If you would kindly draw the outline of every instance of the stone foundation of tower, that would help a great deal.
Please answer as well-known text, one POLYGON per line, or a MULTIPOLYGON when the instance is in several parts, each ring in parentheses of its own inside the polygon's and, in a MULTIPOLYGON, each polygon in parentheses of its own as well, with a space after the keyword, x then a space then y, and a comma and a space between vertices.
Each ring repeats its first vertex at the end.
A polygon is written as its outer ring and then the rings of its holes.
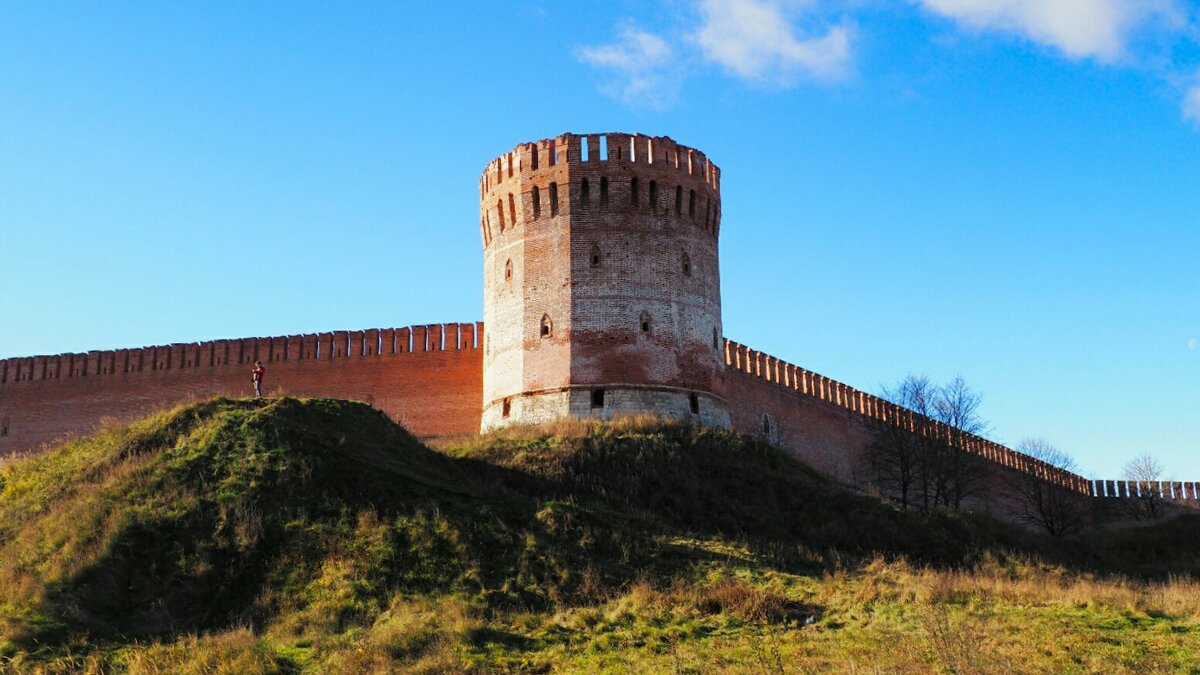
POLYGON ((726 428, 731 426, 729 409, 725 400, 704 392, 665 388, 623 386, 575 387, 550 391, 525 393, 491 403, 482 413, 481 428, 485 432, 514 424, 540 424, 566 418, 608 420, 619 417, 652 415, 665 419, 704 426, 726 428))

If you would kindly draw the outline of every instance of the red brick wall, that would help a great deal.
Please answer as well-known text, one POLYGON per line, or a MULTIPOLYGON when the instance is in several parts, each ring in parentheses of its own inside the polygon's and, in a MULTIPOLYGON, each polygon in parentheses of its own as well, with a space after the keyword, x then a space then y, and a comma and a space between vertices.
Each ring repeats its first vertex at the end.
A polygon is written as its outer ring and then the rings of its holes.
MULTIPOLYGON (((345 398, 370 402, 421 437, 473 434, 479 427, 482 398, 483 324, 468 323, 180 344, 136 349, 0 360, 0 455, 29 451, 71 435, 89 431, 104 418, 129 420, 187 401, 218 395, 251 396, 249 372, 254 360, 262 360, 268 368, 264 393, 345 398)), ((766 437, 823 473, 851 485, 868 486, 871 477, 863 459, 871 419, 903 424, 911 413, 881 399, 731 341, 724 341, 725 387, 733 429, 766 437)), ((990 492, 996 497, 975 506, 1003 511, 1007 471, 1029 472, 1097 497, 1126 497, 1152 489, 1180 506, 1200 507, 1200 482, 1167 482, 1139 485, 1125 481, 1097 481, 1095 485, 1075 474, 1060 471, 980 437, 969 448, 992 463, 990 492)))
MULTIPOLYGON (((913 413, 880 398, 727 340, 724 353, 729 373, 730 408, 734 428, 745 433, 766 434, 774 441, 817 469, 847 483, 865 485, 871 480, 862 458, 870 437, 869 422, 880 421, 904 425, 913 413)), ((1090 495, 1093 489, 1091 482, 1076 474, 1060 470, 986 439, 974 437, 968 443, 968 451, 987 459, 999 469, 1030 473, 1090 495)))
POLYGON ((476 331, 482 332, 482 324, 467 323, 208 342, 0 361, 0 454, 35 450, 43 444, 88 431, 105 417, 128 421, 183 402, 219 395, 246 396, 254 394, 249 372, 256 358, 265 364, 264 394, 312 397, 334 397, 365 401, 382 410, 418 436, 440 436, 477 432, 481 397, 482 350, 476 346, 476 331))

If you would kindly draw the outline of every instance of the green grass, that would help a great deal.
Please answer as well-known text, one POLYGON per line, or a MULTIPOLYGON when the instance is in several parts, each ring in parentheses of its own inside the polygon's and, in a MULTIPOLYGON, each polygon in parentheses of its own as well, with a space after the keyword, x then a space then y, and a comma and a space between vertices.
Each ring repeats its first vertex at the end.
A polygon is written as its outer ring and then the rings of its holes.
POLYGON ((216 400, 173 410, 0 468, 0 672, 626 672, 633 670, 672 672, 1200 672, 1200 517, 1057 542, 963 513, 918 516, 837 487, 762 441, 730 433, 635 419, 605 424, 571 423, 492 434, 433 451, 367 405, 340 400, 216 400))

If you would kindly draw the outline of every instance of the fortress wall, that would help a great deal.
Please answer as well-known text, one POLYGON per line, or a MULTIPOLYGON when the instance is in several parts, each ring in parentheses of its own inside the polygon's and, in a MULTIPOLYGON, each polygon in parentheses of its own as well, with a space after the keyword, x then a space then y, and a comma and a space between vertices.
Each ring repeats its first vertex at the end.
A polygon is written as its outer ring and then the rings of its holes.
MULTIPOLYGON (((883 399, 728 340, 725 344, 725 360, 729 375, 729 399, 734 428, 738 431, 766 436, 820 471, 848 483, 864 485, 870 480, 863 456, 872 436, 871 426, 880 422, 912 427, 914 413, 883 399)), ((1067 472, 981 437, 970 436, 966 443, 968 452, 987 460, 998 469, 988 480, 1005 481, 1005 469, 1031 474, 1071 490, 1090 495, 1096 493, 1093 483, 1079 475, 1067 472)), ((950 428, 937 425, 948 436, 950 428)))
MULTIPOLYGON (((867 486, 871 476, 864 455, 872 436, 871 426, 882 422, 912 427, 915 413, 877 397, 726 339, 724 355, 727 371, 727 391, 733 428, 739 432, 764 436, 819 471, 848 484, 867 486)), ((989 497, 978 499, 972 506, 986 510, 1010 510, 1013 472, 1033 475, 1073 491, 1093 497, 1131 498, 1153 493, 1168 503, 1200 509, 1200 482, 1159 481, 1089 480, 980 437, 969 436, 967 451, 988 461, 993 469, 984 477, 989 497)), ((937 424, 948 435, 951 430, 937 424)))
MULTIPOLYGON (((88 432, 104 419, 131 420, 183 402, 219 395, 244 396, 252 394, 249 371, 255 359, 267 364, 265 393, 354 399, 371 403, 421 437, 469 434, 478 431, 482 393, 483 323, 463 323, 215 341, 0 360, 0 455, 30 451, 68 436, 88 432)), ((914 413, 877 397, 726 339, 723 343, 726 392, 733 429, 765 437, 823 473, 849 484, 867 486, 871 476, 863 458, 875 422, 913 426, 914 413)), ((988 480, 1002 488, 1014 472, 1029 473, 1090 496, 1121 500, 1151 493, 1180 506, 1200 508, 1200 482, 1091 480, 1055 468, 983 438, 972 437, 968 451, 988 460, 994 468, 988 480)), ((1003 507, 1001 498, 983 508, 1003 507)))
POLYGON ((344 398, 365 401, 382 410, 418 436, 440 436, 477 432, 482 391, 482 323, 451 324, 231 340, 0 360, 0 454, 34 451, 44 444, 91 430, 104 418, 127 421, 185 402, 217 395, 246 396, 254 393, 249 374, 254 360, 262 360, 267 370, 263 394, 344 398))
POLYGON ((763 437, 772 443, 791 452, 799 459, 823 474, 848 484, 861 484, 865 478, 860 461, 868 439, 867 428, 849 412, 813 396, 803 395, 765 380, 753 373, 730 367, 725 384, 732 428, 739 432, 763 437))

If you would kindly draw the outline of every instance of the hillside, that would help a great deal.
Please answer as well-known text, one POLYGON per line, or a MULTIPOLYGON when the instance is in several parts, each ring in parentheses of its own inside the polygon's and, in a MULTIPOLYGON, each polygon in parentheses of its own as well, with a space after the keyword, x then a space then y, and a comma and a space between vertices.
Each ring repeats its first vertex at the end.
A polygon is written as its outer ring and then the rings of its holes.
POLYGON ((605 425, 570 424, 490 435, 441 450, 428 449, 381 413, 358 402, 284 399, 215 400, 179 408, 127 427, 115 427, 0 469, 0 666, 13 672, 386 672, 527 671, 802 672, 819 669, 901 672, 1196 672, 1200 645, 1200 517, 1055 543, 982 518, 954 515, 919 517, 839 488, 761 441, 729 433, 634 420, 605 425))

